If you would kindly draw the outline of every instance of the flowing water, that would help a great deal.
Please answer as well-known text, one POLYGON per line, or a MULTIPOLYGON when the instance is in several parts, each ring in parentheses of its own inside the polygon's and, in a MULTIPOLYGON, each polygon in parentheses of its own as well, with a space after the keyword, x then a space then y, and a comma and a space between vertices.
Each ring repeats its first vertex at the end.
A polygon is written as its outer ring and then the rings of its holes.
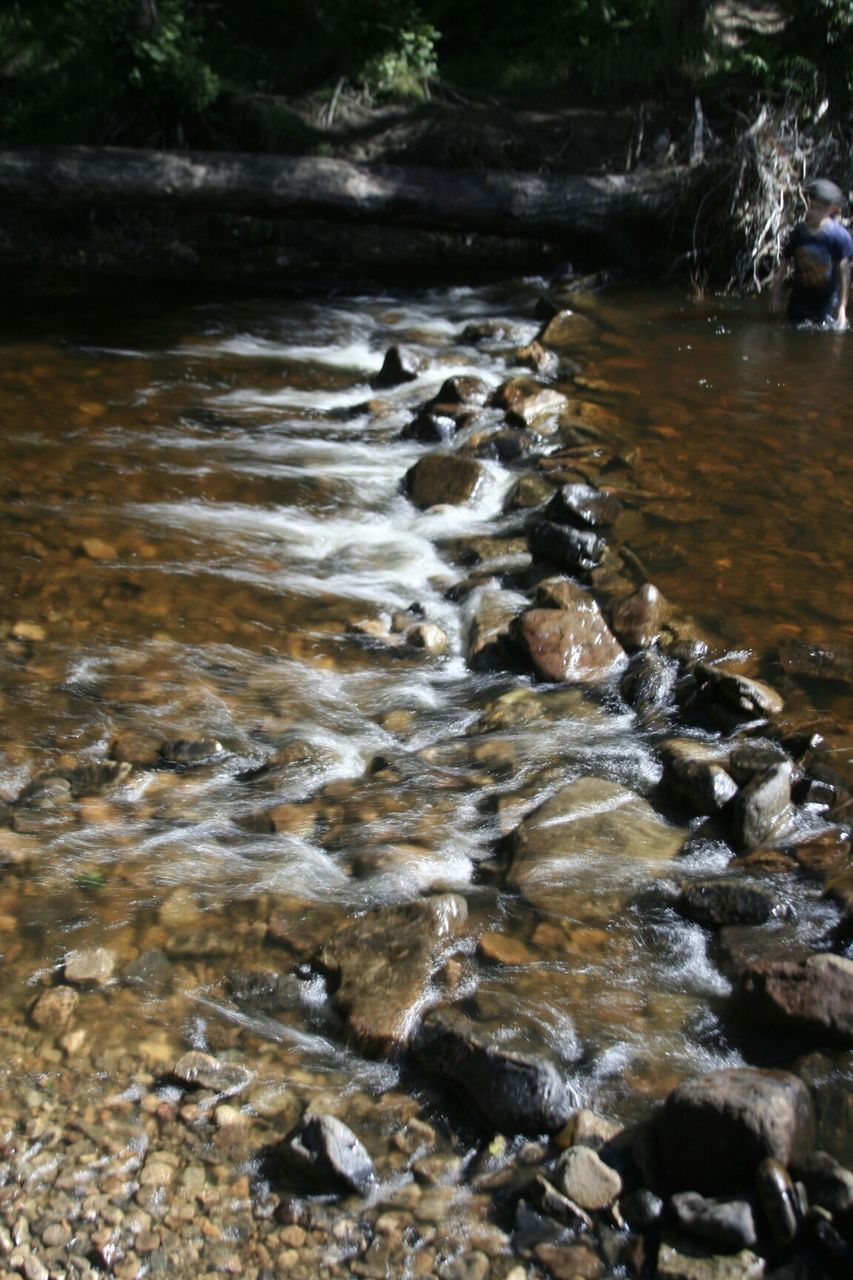
MULTIPOLYGON (((471 606, 451 589, 468 575, 454 540, 506 530, 505 502, 516 475, 493 461, 472 505, 419 511, 405 498, 400 479, 428 446, 398 437, 415 410, 453 373, 474 373, 495 385, 515 371, 510 351, 535 335, 540 280, 490 286, 364 296, 136 305, 132 298, 6 319, 0 347, 0 796, 12 802, 40 771, 103 762, 117 736, 218 740, 225 750, 197 769, 137 769, 112 789, 95 785, 16 830, 0 825, 1 1021, 11 1031, 72 949, 107 946, 123 972, 141 956, 166 950, 170 981, 143 990, 114 984, 84 997, 79 1016, 94 1089, 148 1071, 150 1080, 191 1045, 240 1058, 272 1098, 288 1096, 295 1110, 325 1100, 363 1133, 375 1101, 401 1085, 398 1064, 373 1062, 346 1048, 327 1012, 322 979, 312 976, 297 1008, 266 1018, 236 1009, 221 986, 229 969, 294 968, 338 922, 367 909, 450 888, 468 898, 470 942, 459 957, 460 989, 489 1033, 551 1054, 584 1098, 625 1119, 688 1072, 750 1060, 718 1012, 729 985, 708 956, 708 938, 648 891, 683 874, 653 857, 579 864, 559 904, 533 909, 489 871, 507 822, 562 782, 592 772, 649 793, 661 771, 651 743, 614 689, 556 691, 537 717, 482 734, 480 719, 508 689, 533 686, 527 675, 470 672, 464 655, 471 606), (366 643, 348 624, 404 610, 415 601, 451 638, 442 657, 366 643), (391 343, 408 343, 431 362, 417 381, 375 394, 367 383, 391 343), (513 341, 462 342, 465 324, 487 317, 513 321, 513 341), (476 935, 487 929, 520 944, 510 965, 476 957, 476 935)), ((853 379, 850 335, 788 331, 746 303, 613 289, 571 301, 584 320, 575 394, 597 406, 627 465, 607 478, 630 489, 620 535, 664 594, 695 619, 718 653, 734 649, 760 662, 791 637, 830 647, 850 642, 853 462, 847 440, 853 379)), ((840 683, 793 689, 792 716, 830 727, 838 761, 849 759, 850 687, 840 683)), ((816 944, 838 918, 819 887, 779 880, 780 892, 796 899, 799 937, 816 944)), ((720 869, 731 854, 711 841, 689 855, 688 874, 720 869)), ((61 1066, 64 1049, 46 1047, 44 1062, 61 1066)))

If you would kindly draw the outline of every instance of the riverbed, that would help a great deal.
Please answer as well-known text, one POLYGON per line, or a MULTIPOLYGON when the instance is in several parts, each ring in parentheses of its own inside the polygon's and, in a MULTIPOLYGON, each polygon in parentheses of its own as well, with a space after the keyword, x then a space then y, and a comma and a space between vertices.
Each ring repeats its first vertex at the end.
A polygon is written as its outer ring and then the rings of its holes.
MULTIPOLYGON (((653 798, 662 778, 657 739, 610 679, 549 690, 528 715, 510 711, 544 688, 530 668, 470 663, 470 628, 487 582, 517 587, 528 568, 516 485, 530 460, 481 450, 481 478, 470 501, 417 507, 403 478, 436 443, 412 437, 406 428, 449 378, 477 378, 492 392, 511 377, 531 377, 568 395, 585 443, 574 459, 578 479, 605 486, 623 505, 615 537, 636 583, 653 581, 714 661, 725 660, 782 691, 790 733, 820 733, 819 762, 836 793, 802 811, 793 842, 817 840, 850 818, 830 811, 850 781, 853 460, 846 440, 853 381, 850 334, 793 330, 769 321, 758 303, 625 288, 582 289, 533 278, 442 290, 136 303, 132 296, 6 318, 0 350, 0 713, 0 906, 6 1195, 8 1226, 28 1218, 27 1241, 93 1197, 82 1264, 119 1275, 230 1273, 426 1274, 474 1251, 495 1276, 510 1276, 522 1257, 475 1173, 500 1147, 399 1053, 364 1053, 334 1008, 318 954, 333 931, 365 914, 444 894, 465 899, 466 929, 441 958, 443 988, 492 1040, 549 1057, 581 1103, 621 1125, 641 1119, 685 1076, 740 1065, 792 1065, 774 1041, 735 1028, 725 1010, 731 987, 706 928, 672 910, 679 881, 723 871, 733 851, 684 812, 664 814, 687 851, 677 866, 666 856, 581 859, 552 900, 518 892, 506 878, 506 841, 543 798, 590 776, 653 798), (368 1213, 349 1207, 336 1238, 321 1203, 287 1199, 259 1155, 309 1110, 333 1113, 361 1137, 379 1171, 368 1213), (106 954, 106 969, 77 983, 73 1014, 32 1021, 39 996, 61 986, 69 955, 106 954), (187 1097, 173 1066, 193 1049, 246 1073, 244 1084, 187 1097), (272 1011, 236 999, 228 975, 257 971, 293 974, 301 991, 272 1011), (550 312, 570 312, 570 338, 546 374, 519 363, 550 312), (416 375, 387 387, 373 385, 390 346, 405 347, 416 375), (435 650, 399 641, 407 626, 426 620, 446 638, 435 650), (433 1165, 412 1174, 419 1131, 433 1165)), ((840 921, 839 906, 789 858, 773 881, 792 946, 821 949, 840 921)), ((834 1154, 849 1163, 850 1053, 811 1063, 832 1076, 834 1154)), ((54 1230, 50 1274, 74 1253, 54 1230)))

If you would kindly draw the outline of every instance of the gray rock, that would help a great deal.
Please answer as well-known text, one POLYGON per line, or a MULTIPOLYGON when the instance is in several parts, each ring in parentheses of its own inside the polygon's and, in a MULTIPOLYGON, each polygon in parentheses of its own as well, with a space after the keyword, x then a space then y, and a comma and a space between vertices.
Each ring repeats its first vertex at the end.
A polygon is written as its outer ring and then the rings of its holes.
POLYGON ((734 999, 736 1008, 742 1017, 784 1031, 804 1035, 822 1042, 853 1045, 853 960, 828 953, 813 954, 801 962, 772 962, 750 966, 742 975, 734 999))
POLYGON ((732 820, 733 837, 738 848, 747 851, 763 847, 768 841, 780 838, 788 828, 792 817, 791 790, 792 762, 785 760, 754 776, 739 792, 734 801, 732 820))
POLYGON ((622 1182, 618 1173, 603 1161, 596 1151, 586 1146, 577 1146, 571 1148, 562 1155, 557 1166, 557 1174, 561 1188, 568 1198, 585 1210, 592 1211, 606 1208, 618 1198, 622 1191, 622 1182))
POLYGON ((736 745, 729 755, 728 767, 733 777, 739 786, 745 786, 758 774, 762 774, 768 769, 787 760, 788 756, 784 748, 780 744, 767 739, 755 739, 736 745))
POLYGON ((759 884, 750 883, 736 877, 721 878, 693 882, 683 885, 676 905, 681 914, 697 923, 713 928, 737 924, 763 924, 775 916, 783 914, 783 905, 777 895, 759 884))
POLYGON ((64 976, 66 981, 77 986, 103 986, 110 982, 114 975, 116 963, 115 954, 104 948, 90 948, 71 951, 64 961, 64 976))
POLYGON ((792 1073, 734 1067, 683 1081, 667 1096, 660 1119, 660 1144, 665 1176, 673 1188, 694 1190, 710 1195, 752 1185, 758 1164, 769 1155, 786 1164, 804 1154, 813 1146, 815 1125, 811 1096, 802 1081, 792 1073))
POLYGON ((291 1133, 271 1150, 270 1158, 274 1167, 317 1190, 328 1192, 353 1191, 363 1195, 376 1180, 373 1162, 366 1149, 353 1132, 339 1119, 330 1115, 309 1113, 291 1133))
POLYGON ((623 650, 608 628, 592 596, 577 587, 573 609, 534 608, 524 611, 511 625, 510 634, 515 643, 527 654, 540 678, 555 682, 599 681, 607 678, 626 664, 627 659, 623 650))
POLYGON ((592 1230, 593 1220, 582 1208, 561 1192, 541 1174, 536 1174, 528 1192, 532 1203, 546 1215, 567 1226, 579 1231, 592 1230))
POLYGON ((546 560, 571 573, 584 573, 594 568, 601 560, 604 550, 604 542, 593 531, 582 531, 546 520, 535 520, 528 530, 527 539, 530 550, 535 558, 546 560))
POLYGON ((172 1074, 185 1085, 208 1089, 224 1094, 233 1094, 245 1087, 252 1078, 251 1072, 241 1064, 223 1062, 213 1056, 200 1051, 193 1050, 186 1053, 173 1065, 172 1074))
POLYGON ((749 1248, 756 1244, 757 1238, 752 1210, 748 1202, 744 1200, 709 1199, 692 1190, 674 1194, 668 1204, 673 1219, 680 1229, 726 1252, 749 1248))
POLYGON ((846 1168, 826 1151, 818 1150, 808 1154, 796 1164, 794 1172, 806 1187, 810 1203, 823 1207, 833 1214, 843 1214, 853 1209, 853 1171, 846 1168))
POLYGON ((461 457, 452 453, 432 452, 419 459, 406 473, 405 482, 408 495, 415 506, 424 509, 441 504, 460 505, 468 501, 476 491, 483 474, 482 466, 475 460, 461 457))
POLYGON ((470 1021, 455 1010, 435 1010, 423 1020, 414 1043, 415 1054, 425 1070, 459 1090, 482 1117, 499 1132, 507 1134, 555 1132, 565 1124, 578 1101, 553 1064, 544 1058, 524 1053, 516 1053, 481 1038, 470 1021))
POLYGON ((629 664, 620 682, 620 693, 641 719, 646 720, 662 719, 662 711, 672 702, 678 669, 675 663, 656 650, 642 650, 630 658, 629 664))
POLYGON ((161 759, 165 763, 188 767, 208 764, 224 754, 224 747, 218 740, 210 738, 187 739, 186 738, 163 741, 159 750, 161 759))
POLYGON ((142 954, 127 967, 123 974, 123 980, 128 986, 157 989, 164 989, 171 980, 171 965, 164 951, 160 949, 153 949, 142 954))
POLYGON ((299 1006, 304 985, 295 975, 271 970, 233 971, 227 975, 226 984, 230 997, 242 1007, 268 1013, 276 1013, 299 1006))

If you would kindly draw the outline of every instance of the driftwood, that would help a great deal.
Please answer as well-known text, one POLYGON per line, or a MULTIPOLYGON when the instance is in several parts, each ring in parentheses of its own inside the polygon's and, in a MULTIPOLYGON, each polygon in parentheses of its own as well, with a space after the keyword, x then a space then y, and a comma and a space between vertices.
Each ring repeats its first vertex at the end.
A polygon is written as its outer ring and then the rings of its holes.
POLYGON ((275 217, 313 216, 329 220, 388 223, 400 226, 518 237, 577 234, 616 239, 652 234, 659 244, 664 237, 661 224, 672 223, 677 205, 684 219, 685 170, 679 168, 622 175, 556 176, 500 171, 445 170, 358 164, 326 158, 225 153, 175 152, 113 148, 57 147, 0 150, 0 205, 47 208, 95 206, 169 208, 275 217))

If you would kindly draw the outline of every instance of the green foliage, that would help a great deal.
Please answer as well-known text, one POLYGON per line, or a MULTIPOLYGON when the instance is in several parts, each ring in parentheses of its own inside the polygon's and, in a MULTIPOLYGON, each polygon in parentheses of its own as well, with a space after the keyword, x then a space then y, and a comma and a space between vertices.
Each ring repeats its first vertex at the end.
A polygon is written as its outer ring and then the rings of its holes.
POLYGON ((420 23, 413 30, 405 29, 397 33, 395 43, 384 52, 369 60, 359 77, 367 89, 375 94, 401 99, 422 99, 428 96, 429 81, 438 73, 436 45, 439 35, 435 28, 425 23, 420 23))

